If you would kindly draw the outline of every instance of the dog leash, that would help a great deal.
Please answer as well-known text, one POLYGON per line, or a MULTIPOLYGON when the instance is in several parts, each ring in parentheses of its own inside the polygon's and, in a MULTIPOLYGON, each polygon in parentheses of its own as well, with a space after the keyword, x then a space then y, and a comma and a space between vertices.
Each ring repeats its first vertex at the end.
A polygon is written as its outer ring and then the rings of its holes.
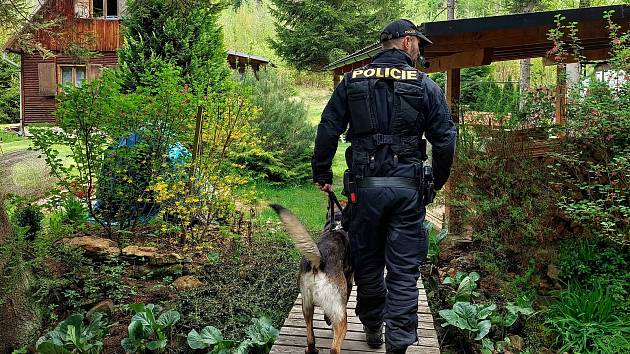
POLYGON ((330 216, 330 220, 329 227, 334 230, 335 224, 335 208, 333 207, 337 206, 340 211, 343 211, 343 207, 341 205, 334 192, 330 191, 328 194, 329 204, 330 216))

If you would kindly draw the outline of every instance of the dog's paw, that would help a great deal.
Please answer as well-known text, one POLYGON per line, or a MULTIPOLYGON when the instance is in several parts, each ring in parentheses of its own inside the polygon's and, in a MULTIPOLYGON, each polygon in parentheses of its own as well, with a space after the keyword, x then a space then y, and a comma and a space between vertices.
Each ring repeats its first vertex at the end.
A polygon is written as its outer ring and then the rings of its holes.
POLYGON ((324 315, 324 319, 327 325, 330 326, 331 326, 332 322, 328 316, 326 315, 324 315))
POLYGON ((305 349, 305 354, 319 354, 319 350, 313 346, 313 347, 310 346, 305 349))

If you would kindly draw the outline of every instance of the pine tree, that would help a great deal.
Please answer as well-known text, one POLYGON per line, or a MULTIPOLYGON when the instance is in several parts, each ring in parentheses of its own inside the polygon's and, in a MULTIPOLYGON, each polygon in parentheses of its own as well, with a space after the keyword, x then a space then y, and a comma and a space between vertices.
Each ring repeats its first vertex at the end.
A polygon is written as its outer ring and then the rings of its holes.
POLYGON ((0 61, 0 123, 15 123, 19 122, 19 82, 18 77, 19 73, 19 69, 13 67, 4 61, 0 61))
POLYGON ((229 75, 221 28, 216 24, 219 14, 223 7, 223 3, 219 1, 190 0, 129 0, 123 22, 125 46, 118 52, 125 79, 125 86, 129 89, 151 83, 151 73, 159 72, 161 67, 168 63, 178 65, 185 82, 198 92, 222 91, 229 75))
POLYGON ((381 2, 373 0, 338 0, 334 1, 320 0, 305 0, 301 1, 287 0, 272 0, 271 12, 275 19, 277 39, 270 39, 271 45, 278 54, 291 65, 299 69, 321 70, 324 66, 333 61, 373 43, 377 42, 380 32, 385 25, 399 16, 402 7, 400 0, 381 2))

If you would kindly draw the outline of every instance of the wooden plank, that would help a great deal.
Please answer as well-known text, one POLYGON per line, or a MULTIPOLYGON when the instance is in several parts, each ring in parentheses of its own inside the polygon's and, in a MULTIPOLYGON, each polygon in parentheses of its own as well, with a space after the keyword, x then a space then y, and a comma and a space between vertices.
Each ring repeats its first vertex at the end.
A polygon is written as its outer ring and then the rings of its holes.
MULTIPOLYGON (((304 336, 302 337, 306 338, 306 332, 305 328, 289 327, 283 327, 280 332, 281 335, 304 336)), ((438 347, 439 343, 436 337, 419 337, 418 345, 423 346, 433 346, 438 347)), ((332 329, 315 329, 314 332, 316 338, 333 338, 333 333, 332 329)), ((346 340, 363 341, 365 340, 365 334, 362 332, 348 332, 345 338, 346 340)), ((304 339, 305 344, 306 339, 304 339)))
MULTIPOLYGON (((279 336, 270 353, 300 353, 304 351, 306 344, 306 329, 301 306, 303 297, 299 294, 284 323, 279 336)), ((417 326, 418 342, 408 348, 407 353, 426 354, 440 353, 436 330, 421 279, 419 279, 418 328, 417 326)), ((342 353, 381 353, 385 352, 385 346, 375 349, 369 348, 365 342, 365 336, 362 323, 355 312, 357 294, 355 287, 351 293, 347 308, 348 323, 346 336, 342 348, 342 353)), ((333 332, 330 326, 324 321, 324 314, 321 308, 316 306, 313 324, 317 348, 321 350, 329 350, 333 337, 333 332)))

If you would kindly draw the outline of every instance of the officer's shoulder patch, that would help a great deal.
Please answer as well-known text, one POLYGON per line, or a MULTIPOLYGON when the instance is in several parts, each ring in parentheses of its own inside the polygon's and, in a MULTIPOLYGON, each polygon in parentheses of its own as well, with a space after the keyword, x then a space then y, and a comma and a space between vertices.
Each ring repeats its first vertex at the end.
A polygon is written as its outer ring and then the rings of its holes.
POLYGON ((404 69, 396 67, 364 67, 353 70, 350 74, 351 79, 360 78, 379 78, 383 79, 404 80, 418 80, 420 77, 420 72, 415 69, 404 69))

